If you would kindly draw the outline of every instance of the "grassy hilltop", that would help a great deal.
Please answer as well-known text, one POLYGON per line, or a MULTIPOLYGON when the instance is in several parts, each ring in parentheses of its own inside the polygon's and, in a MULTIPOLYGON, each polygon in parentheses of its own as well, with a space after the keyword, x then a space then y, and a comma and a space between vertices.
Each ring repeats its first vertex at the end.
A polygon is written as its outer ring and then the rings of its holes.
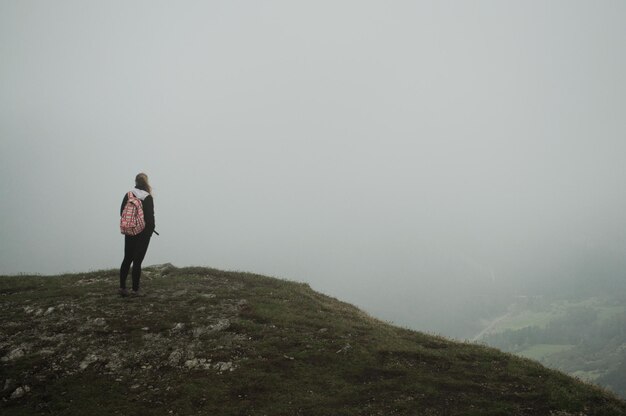
POLYGON ((344 415, 626 415, 626 404, 605 391, 546 368, 537 363, 482 346, 456 342, 400 328, 373 319, 352 306, 311 290, 307 285, 257 275, 202 268, 178 268, 168 265, 146 268, 142 283, 148 296, 139 299, 116 297, 117 270, 58 276, 0 276, 0 362, 1 414, 8 415, 344 415))

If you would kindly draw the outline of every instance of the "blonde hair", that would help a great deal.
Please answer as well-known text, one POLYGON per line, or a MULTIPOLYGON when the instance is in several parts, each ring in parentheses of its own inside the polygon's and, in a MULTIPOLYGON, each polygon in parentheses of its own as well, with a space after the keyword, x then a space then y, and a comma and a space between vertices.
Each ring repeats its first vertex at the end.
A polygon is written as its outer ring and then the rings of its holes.
POLYGON ((147 174, 146 174, 142 172, 138 174, 137 173, 135 180, 135 186, 139 189, 141 189, 151 194, 152 193, 152 189, 149 183, 147 174))

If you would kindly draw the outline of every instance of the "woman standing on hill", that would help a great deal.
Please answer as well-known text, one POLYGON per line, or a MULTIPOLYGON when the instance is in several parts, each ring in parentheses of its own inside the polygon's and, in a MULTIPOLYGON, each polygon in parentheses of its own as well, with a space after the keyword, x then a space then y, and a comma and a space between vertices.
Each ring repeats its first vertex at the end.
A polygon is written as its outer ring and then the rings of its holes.
POLYGON ((155 228, 154 209, 151 186, 148 181, 148 176, 144 173, 139 173, 135 179, 135 188, 125 195, 121 205, 120 214, 122 217, 129 198, 141 201, 141 204, 145 226, 142 231, 135 235, 125 235, 124 258, 120 270, 120 284, 119 295, 128 297, 129 293, 126 287, 126 280, 132 262, 132 289, 131 296, 141 296, 139 289, 139 285, 141 273, 141 264, 144 258, 153 232, 155 228))

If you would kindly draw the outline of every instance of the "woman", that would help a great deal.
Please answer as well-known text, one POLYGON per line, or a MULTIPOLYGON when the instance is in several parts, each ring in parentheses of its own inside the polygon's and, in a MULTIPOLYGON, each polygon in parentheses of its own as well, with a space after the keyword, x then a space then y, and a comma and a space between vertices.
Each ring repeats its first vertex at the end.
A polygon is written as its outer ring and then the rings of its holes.
MULTIPOLYGON (((151 186, 148 181, 148 176, 144 173, 139 173, 135 179, 135 188, 131 191, 134 196, 142 201, 142 206, 144 214, 145 226, 144 230, 135 236, 125 235, 125 239, 124 258, 120 270, 120 284, 119 295, 128 297, 129 293, 126 287, 126 280, 132 262, 132 289, 131 296, 141 296, 139 289, 139 285, 141 273, 141 264, 144 258, 153 232, 155 228, 154 209, 151 186)), ((128 199, 128 192, 123 199, 120 211, 121 216, 128 199)))

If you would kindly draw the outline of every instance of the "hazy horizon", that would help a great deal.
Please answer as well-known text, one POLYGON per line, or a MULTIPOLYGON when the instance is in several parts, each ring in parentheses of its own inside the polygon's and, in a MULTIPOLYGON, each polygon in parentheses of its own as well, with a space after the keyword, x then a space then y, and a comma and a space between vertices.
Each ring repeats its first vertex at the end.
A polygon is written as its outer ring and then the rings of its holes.
POLYGON ((214 2, 114 1, 105 3, 4 1, 0 8, 0 274, 73 272, 120 267, 124 238, 118 232, 119 206, 136 173, 146 171, 153 185, 158 236, 153 238, 144 264, 203 265, 223 269, 248 271, 308 282, 312 287, 394 320, 413 316, 420 326, 437 320, 427 314, 445 304, 452 306, 489 288, 523 291, 545 281, 621 276, 626 244, 626 160, 626 3, 608 1, 338 2, 214 2), (600 253, 610 264, 595 275, 600 253))

